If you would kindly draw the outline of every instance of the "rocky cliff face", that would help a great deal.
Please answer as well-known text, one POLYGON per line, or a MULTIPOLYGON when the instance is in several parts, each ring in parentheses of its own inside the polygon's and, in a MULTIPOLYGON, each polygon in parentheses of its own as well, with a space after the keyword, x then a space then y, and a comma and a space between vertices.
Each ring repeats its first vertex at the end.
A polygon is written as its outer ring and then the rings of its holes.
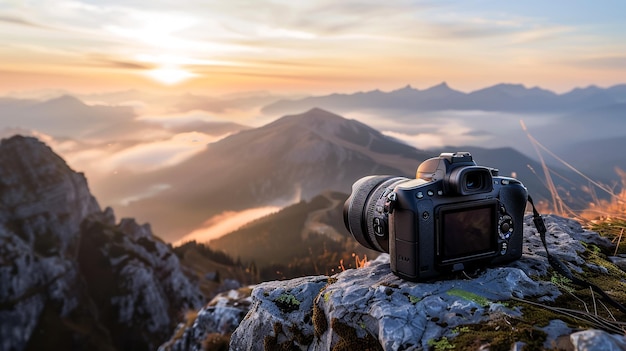
POLYGON ((183 273, 178 260, 169 247, 153 235, 148 226, 139 226, 133 220, 124 219, 117 225, 111 208, 101 212, 99 205, 90 193, 84 176, 71 170, 52 150, 36 139, 17 136, 0 142, 0 350, 56 349, 84 349, 103 350, 126 349, 154 349, 164 338, 184 310, 198 307, 201 303, 200 291, 183 273))
MULTIPOLYGON (((203 308, 195 320, 186 327, 181 326, 174 337, 161 350, 191 350, 210 349, 210 341, 215 339, 215 333, 233 332, 230 342, 231 350, 342 350, 365 349, 374 350, 515 349, 618 350, 626 349, 624 314, 609 307, 586 289, 575 286, 552 271, 531 218, 527 216, 524 231, 524 255, 521 259, 506 266, 486 268, 466 276, 443 277, 437 281, 418 283, 401 280, 390 271, 388 254, 382 255, 364 268, 347 270, 334 276, 317 276, 262 283, 252 289, 251 299, 232 294, 229 304, 224 302, 227 294, 214 301, 215 308, 203 308), (232 318, 241 319, 239 326, 234 330, 232 318)), ((612 244, 595 233, 584 230, 577 221, 549 215, 546 219, 549 246, 552 254, 559 256, 569 267, 601 287, 620 302, 625 303, 626 273, 613 265, 600 251, 612 244)))

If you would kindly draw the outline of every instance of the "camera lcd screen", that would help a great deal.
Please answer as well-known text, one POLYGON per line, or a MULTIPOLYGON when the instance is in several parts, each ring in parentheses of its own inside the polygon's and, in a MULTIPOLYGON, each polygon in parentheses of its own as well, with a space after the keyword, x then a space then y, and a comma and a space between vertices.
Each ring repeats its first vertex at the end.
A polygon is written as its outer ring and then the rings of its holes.
POLYGON ((497 244, 496 231, 496 205, 494 201, 489 203, 477 204, 470 206, 464 206, 460 208, 457 206, 453 206, 441 209, 439 213, 439 248, 440 258, 442 262, 453 260, 460 260, 478 255, 490 254, 496 251, 497 244))

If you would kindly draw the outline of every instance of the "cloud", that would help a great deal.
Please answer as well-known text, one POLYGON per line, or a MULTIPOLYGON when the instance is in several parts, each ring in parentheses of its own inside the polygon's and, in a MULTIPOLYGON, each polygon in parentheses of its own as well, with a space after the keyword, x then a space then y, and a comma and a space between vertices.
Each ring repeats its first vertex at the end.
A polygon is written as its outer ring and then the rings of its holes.
POLYGON ((147 172, 177 164, 204 150, 207 144, 215 141, 221 139, 221 137, 214 137, 206 134, 195 132, 182 133, 177 134, 168 139, 151 142, 143 143, 124 149, 111 155, 105 160, 103 160, 103 166, 111 170, 120 169, 127 169, 139 172, 147 172))
POLYGON ((49 27, 41 25, 41 24, 34 23, 19 17, 9 16, 0 16, 0 22, 8 24, 24 26, 30 27, 41 28, 49 28, 49 27))
MULTIPOLYGON (((477 125, 483 126, 488 117, 473 116, 475 112, 444 111, 439 113, 435 112, 421 115, 405 120, 401 123, 391 124, 385 128, 381 128, 383 134, 394 138, 419 149, 424 149, 437 148, 445 146, 453 146, 473 144, 492 139, 494 135, 488 131, 484 130, 480 131, 476 130, 477 125), (419 121, 430 121, 428 122, 417 122, 419 121), (440 114, 447 115, 444 117, 440 114)), ((510 123, 510 121, 506 122, 502 120, 502 123, 510 123)))
POLYGON ((168 137, 155 140, 147 139, 142 141, 124 142, 103 144, 77 140, 57 138, 40 132, 34 131, 12 129, 0 130, 0 136, 6 137, 17 132, 23 135, 31 135, 38 138, 50 146, 53 150, 61 155, 72 168, 81 171, 88 171, 90 178, 99 179, 104 175, 126 171, 137 173, 142 173, 176 165, 203 151, 209 143, 219 140, 224 136, 213 136, 198 132, 187 132, 175 134, 168 137))
MULTIPOLYGON (((138 118, 142 121, 163 126, 169 130, 179 130, 182 128, 193 128, 186 131, 198 131, 193 129, 194 125, 199 127, 203 125, 209 129, 212 125, 216 127, 220 125, 232 123, 240 119, 248 118, 248 113, 243 112, 240 114, 235 110, 228 109, 223 101, 219 100, 215 100, 215 105, 211 104, 212 99, 208 99, 202 103, 198 102, 200 106, 186 105, 190 109, 180 108, 183 112, 177 113, 155 114, 146 114, 138 118)), ((207 133, 214 136, 219 136, 207 130, 207 133)))
POLYGON ((199 228, 186 235, 173 245, 178 246, 186 242, 193 241, 204 243, 208 242, 238 229, 247 223, 275 212, 279 211, 281 207, 271 206, 254 208, 239 212, 227 211, 213 217, 206 221, 201 228, 199 228))
POLYGON ((609 56, 598 56, 589 58, 585 58, 578 60, 572 60, 568 62, 570 65, 582 67, 591 68, 611 70, 617 70, 622 71, 626 70, 626 56, 616 55, 609 56))
POLYGON ((563 37, 564 35, 572 33, 575 31, 573 27, 560 25, 555 25, 551 26, 540 26, 528 28, 524 30, 517 32, 512 35, 512 42, 521 44, 549 40, 555 40, 563 37))
MULTIPOLYGON (((493 83, 496 78, 516 80, 520 77, 544 81, 547 61, 567 55, 573 61, 584 60, 594 53, 605 56, 610 47, 618 55, 623 24, 605 8, 593 16, 581 16, 591 5, 567 4, 576 15, 564 15, 560 6, 542 6, 509 2, 492 3, 444 2, 402 0, 391 3, 370 0, 340 2, 325 0, 313 2, 261 1, 252 5, 249 1, 235 0, 226 2, 189 0, 180 3, 109 0, 96 2, 43 0, 39 2, 11 2, 3 7, 0 25, 18 27, 10 37, 0 38, 0 51, 9 67, 21 67, 23 72, 43 71, 47 68, 60 66, 66 75, 84 77, 82 71, 72 69, 83 66, 101 74, 114 73, 134 82, 135 86, 151 84, 133 70, 159 69, 169 65, 189 73, 194 78, 180 85, 196 88, 202 87, 235 89, 242 86, 252 89, 264 88, 337 90, 332 87, 352 89, 365 82, 384 89, 403 81, 442 79, 454 82, 469 80, 493 83)), ((588 63, 613 67, 620 65, 620 59, 588 63)), ((592 77, 589 70, 578 76, 592 77)))
POLYGON ((114 58, 103 55, 97 55, 89 54, 86 58, 86 62, 93 62, 95 65, 103 67, 109 67, 126 69, 139 70, 144 70, 153 69, 155 65, 149 65, 132 61, 126 60, 122 60, 118 58, 114 58))
POLYGON ((449 141, 442 135, 438 134, 420 133, 411 135, 403 133, 390 131, 383 131, 383 134, 405 143, 416 148, 421 149, 425 149, 436 148, 444 146, 449 144, 449 141))
POLYGON ((168 184, 154 184, 147 189, 143 192, 129 196, 124 198, 119 201, 121 205, 126 206, 133 202, 152 197, 163 191, 170 189, 172 187, 168 184))

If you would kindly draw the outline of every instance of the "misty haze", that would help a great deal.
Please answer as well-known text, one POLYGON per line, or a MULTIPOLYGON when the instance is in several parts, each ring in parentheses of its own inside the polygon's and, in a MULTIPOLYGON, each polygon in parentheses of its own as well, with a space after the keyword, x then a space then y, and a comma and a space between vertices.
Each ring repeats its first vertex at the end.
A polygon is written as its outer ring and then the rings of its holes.
POLYGON ((625 349, 626 214, 626 63, 626 6, 618 2, 541 2, 317 1, 145 2, 66 0, 3 2, 0 11, 0 121, 0 350, 308 350, 625 349), (445 169, 421 169, 412 189, 372 185, 378 177, 354 184, 367 175, 385 175, 414 179, 421 162, 452 152, 470 152, 481 174, 460 191, 444 177, 468 155, 448 160, 445 169), (548 229, 544 233, 536 210, 524 202, 530 193, 548 229))
MULTIPOLYGON (((538 156, 521 125, 522 120, 534 137, 579 170, 608 185, 620 181, 614 167, 626 168, 626 157, 611 149, 626 138, 621 117, 625 110, 626 85, 619 85, 605 89, 591 87, 557 95, 543 89, 541 104, 532 104, 536 88, 501 84, 474 92, 463 93, 442 85, 423 90, 408 87, 388 92, 375 92, 268 101, 265 94, 261 104, 241 103, 248 108, 232 112, 236 119, 207 103, 204 110, 178 111, 169 118, 166 113, 142 113, 143 109, 118 107, 131 98, 138 105, 141 93, 119 94, 107 104, 89 105, 78 98, 67 95, 46 100, 5 98, 0 107, 1 114, 9 117, 1 121, 5 136, 17 133, 33 135, 44 141, 63 157, 73 169, 85 172, 95 196, 101 204, 113 207, 121 216, 131 216, 150 223, 158 235, 171 242, 212 237, 206 234, 206 224, 239 211, 237 225, 271 212, 260 210, 264 206, 275 209, 306 200, 327 189, 349 193, 353 180, 377 170, 367 165, 367 158, 375 157, 392 174, 411 176, 421 161, 439 152, 491 148, 497 156, 490 156, 491 167, 511 164, 507 148, 512 148, 530 160, 515 159, 518 167, 509 171, 519 175, 525 172, 528 164, 538 156), (360 146, 364 134, 385 142, 386 150, 377 150, 374 144, 360 146), (281 115, 259 114, 279 108, 283 113, 301 117, 285 118, 281 115), (585 103, 579 107, 571 103, 578 96, 585 96, 585 103), (352 173, 346 173, 346 161, 355 162, 352 173), (329 108, 336 108, 340 112, 328 121, 326 116, 335 113, 329 108), (579 151, 591 142, 594 146, 586 152, 579 151), (345 134, 348 129, 359 130, 358 134, 345 134), (310 110, 317 104, 327 110, 310 110), (74 121, 88 119, 83 126, 74 121), (433 96, 429 92, 435 89, 439 92, 433 96), (288 139, 299 134, 300 139, 288 139)), ((160 106, 152 96, 150 111, 169 111, 188 96, 160 98, 160 106)), ((584 179, 571 174, 568 181, 580 189, 587 185, 584 179)), ((546 155, 550 167, 565 169, 564 165, 546 155)), ((541 181, 541 173, 522 180, 527 184, 541 181)), ((476 152, 475 157, 479 164, 483 162, 486 152, 476 152)), ((546 187, 539 185, 535 192, 545 195, 546 187)), ((580 210, 585 201, 571 204, 580 210)), ((210 102, 222 100, 206 97, 210 102)))

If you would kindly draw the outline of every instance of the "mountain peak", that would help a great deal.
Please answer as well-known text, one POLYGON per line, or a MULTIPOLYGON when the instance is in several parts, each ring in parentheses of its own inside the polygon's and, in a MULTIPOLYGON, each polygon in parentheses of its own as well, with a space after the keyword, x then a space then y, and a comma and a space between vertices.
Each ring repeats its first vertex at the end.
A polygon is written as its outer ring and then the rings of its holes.
POLYGON ((488 95, 493 94, 497 94, 500 96, 504 95, 508 96, 512 98, 528 98, 549 97, 553 97, 556 95, 554 93, 548 90, 545 90, 538 87, 528 88, 524 84, 505 83, 501 83, 493 86, 482 89, 471 93, 471 95, 480 95, 484 94, 488 95))
POLYGON ((445 81, 437 85, 431 87, 427 89, 428 91, 437 90, 452 90, 445 81))
POLYGON ((18 203, 23 207, 30 200, 35 213, 41 209, 39 203, 54 204, 53 208, 60 213, 72 213, 71 217, 82 218, 91 213, 99 212, 99 205, 91 195, 84 175, 73 171, 62 158, 55 154, 47 145, 35 138, 18 135, 0 141, 0 189, 12 189, 12 196, 0 197, 0 205, 10 209, 18 203), (63 189, 57 193, 52 193, 49 189, 63 189))
POLYGON ((407 84, 406 86, 402 88, 397 90, 398 91, 414 91, 418 89, 414 89, 410 84, 407 84))
POLYGON ((314 107, 304 113, 301 115, 306 116, 327 117, 341 117, 339 116, 322 108, 314 107))
POLYGON ((303 133, 306 131, 316 134, 325 138, 340 134, 344 130, 352 123, 358 122, 350 121, 341 116, 318 107, 314 107, 303 113, 290 115, 287 115, 267 125, 263 128, 269 130, 278 130, 291 135, 297 134, 304 138, 303 133))
POLYGON ((78 106, 83 107, 87 106, 84 102, 77 98, 73 96, 68 94, 65 94, 58 97, 47 100, 41 103, 43 105, 66 106, 73 106, 71 107, 78 106))
POLYGON ((419 91, 419 90, 414 88, 409 84, 407 84, 407 85, 399 89, 394 90, 388 93, 390 94, 397 95, 412 96, 412 94, 420 92, 419 91))
POLYGON ((303 113, 297 114, 288 115, 278 119, 275 123, 291 122, 300 124, 304 123, 308 126, 313 125, 331 123, 342 123, 345 119, 338 115, 318 107, 315 107, 310 109, 303 113))
POLYGON ((443 82, 439 84, 431 87, 421 92, 423 99, 436 99, 449 98, 459 96, 464 94, 451 88, 450 88, 446 82, 443 82))

